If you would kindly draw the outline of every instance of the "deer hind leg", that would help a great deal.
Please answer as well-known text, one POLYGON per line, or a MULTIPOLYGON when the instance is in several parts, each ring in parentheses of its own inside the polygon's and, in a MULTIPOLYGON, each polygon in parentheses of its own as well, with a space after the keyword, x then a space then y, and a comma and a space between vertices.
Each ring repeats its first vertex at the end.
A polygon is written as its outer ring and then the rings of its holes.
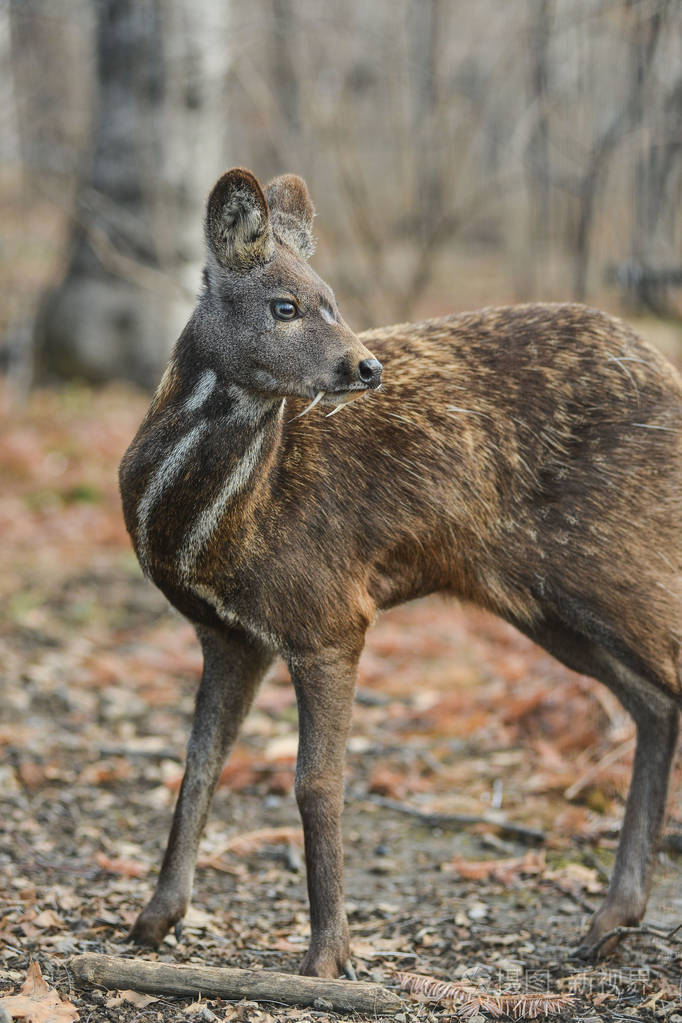
POLYGON ((345 749, 350 726, 356 673, 357 657, 328 651, 291 660, 289 665, 296 692, 299 712, 299 749, 296 774, 296 796, 303 825, 311 925, 311 942, 301 967, 303 974, 333 979, 343 972, 351 979, 355 977, 350 958, 349 935, 344 903, 344 872, 341 821, 344 797, 344 771, 345 749))
POLYGON ((260 681, 273 656, 241 632, 233 630, 220 634, 203 630, 199 633, 204 655, 204 668, 197 696, 193 723, 187 749, 187 762, 165 854, 154 894, 132 928, 130 939, 138 944, 156 946, 173 926, 179 927, 189 905, 198 846, 222 767, 252 701, 260 681))
MULTIPOLYGON (((664 815, 670 773, 677 740, 679 711, 674 699, 662 689, 637 674, 597 643, 565 626, 555 623, 531 630, 517 622, 520 629, 571 669, 594 677, 611 689, 635 721, 637 734, 633 772, 612 877, 604 903, 594 916, 576 954, 586 959, 595 954, 594 945, 609 931, 617 927, 637 924, 644 915, 650 890, 657 842, 664 815)), ((651 668, 652 675, 660 677, 663 685, 675 679, 675 671, 670 675, 669 664, 651 668)), ((599 955, 611 952, 617 943, 616 938, 597 949, 599 955)))
POLYGON ((657 843, 664 815, 670 774, 678 736, 679 712, 672 699, 613 659, 609 670, 601 678, 614 692, 634 719, 636 726, 636 746, 632 778, 610 885, 604 903, 594 916, 576 954, 584 958, 606 954, 614 948, 619 939, 613 938, 595 950, 596 945, 604 935, 615 928, 639 923, 645 912, 650 890, 657 843))

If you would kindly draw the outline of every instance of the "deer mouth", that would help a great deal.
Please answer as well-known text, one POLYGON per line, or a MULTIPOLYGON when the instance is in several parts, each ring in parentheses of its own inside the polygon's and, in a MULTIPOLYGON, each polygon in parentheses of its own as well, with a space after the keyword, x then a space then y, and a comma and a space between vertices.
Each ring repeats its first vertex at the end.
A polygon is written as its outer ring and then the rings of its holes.
POLYGON ((337 413, 348 404, 365 395, 370 388, 357 386, 341 390, 321 390, 317 392, 311 402, 299 413, 290 421, 301 418, 307 414, 319 403, 328 406, 333 406, 332 411, 327 413, 327 418, 337 413))

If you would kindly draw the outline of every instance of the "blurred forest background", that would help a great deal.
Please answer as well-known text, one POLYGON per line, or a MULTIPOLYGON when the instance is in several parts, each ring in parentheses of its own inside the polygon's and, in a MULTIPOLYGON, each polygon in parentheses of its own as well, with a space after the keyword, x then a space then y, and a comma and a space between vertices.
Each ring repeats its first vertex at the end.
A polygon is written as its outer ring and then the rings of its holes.
POLYGON ((214 179, 229 165, 246 165, 263 179, 288 170, 300 173, 308 183, 318 210, 316 267, 336 290, 341 307, 355 329, 487 304, 539 298, 582 300, 633 316, 646 315, 649 334, 675 356, 682 313, 682 10, 679 0, 336 0, 65 0, 0 0, 0 118, 0 200, 5 231, 0 256, 0 359, 16 385, 25 389, 34 378, 130 379, 147 387, 154 383, 200 287, 203 202, 214 179))

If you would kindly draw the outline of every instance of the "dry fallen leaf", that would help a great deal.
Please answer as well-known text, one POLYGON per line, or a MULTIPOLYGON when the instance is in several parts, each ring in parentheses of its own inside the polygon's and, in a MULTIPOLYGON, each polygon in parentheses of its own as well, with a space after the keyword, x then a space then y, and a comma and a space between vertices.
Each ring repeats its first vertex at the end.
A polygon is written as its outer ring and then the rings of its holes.
POLYGON ((31 961, 20 994, 0 997, 0 1005, 13 1020, 21 1020, 27 1023, 72 1023, 79 1018, 78 1011, 69 1001, 61 999, 57 991, 49 986, 44 980, 38 962, 31 961))
POLYGON ((364 959, 376 959, 389 958, 396 955, 403 957, 407 954, 405 950, 409 948, 409 941, 407 937, 403 936, 394 939, 382 937, 378 938, 376 944, 369 941, 355 941, 353 944, 353 952, 356 957, 364 959))
POLYGON ((541 873, 545 866, 545 855, 544 850, 528 850, 522 857, 493 860, 469 860, 462 858, 454 858, 448 863, 442 865, 443 872, 450 872, 469 880, 493 880, 506 885, 512 884, 521 876, 541 873))
POLYGON ((183 919, 183 934, 185 930, 201 930, 210 929, 220 932, 220 925, 216 917, 207 912, 202 910, 195 906, 190 905, 183 919))
POLYGON ((597 870, 576 862, 570 862, 555 870, 546 870, 543 874, 543 878, 577 889, 582 889, 591 894, 596 894, 601 892, 604 886, 599 877, 597 870))
POLYGON ((158 995, 147 994, 133 990, 120 990, 118 993, 122 1001, 131 1004, 136 1007, 142 1009, 159 999, 158 995))
POLYGON ((368 792, 396 799, 404 799, 407 794, 406 778, 405 774, 386 767, 380 766, 373 771, 368 783, 368 792))
POLYGON ((228 852, 238 856, 250 855, 266 845, 295 843, 302 844, 303 840, 303 833, 301 827, 277 827, 260 829, 233 836, 209 856, 200 858, 198 862, 198 866, 212 866, 223 856, 228 852))
POLYGON ((64 927, 64 923, 60 916, 52 909, 47 908, 37 915, 32 922, 35 927, 42 928, 46 928, 55 927, 60 929, 64 927))
POLYGON ((274 737, 267 744, 264 753, 265 758, 268 762, 275 761, 288 760, 293 763, 296 759, 298 750, 298 733, 292 733, 274 737))
POLYGON ((95 860, 100 867, 110 873, 126 877, 136 878, 144 876, 148 872, 148 868, 144 864, 124 858, 111 858, 101 852, 95 853, 95 860))

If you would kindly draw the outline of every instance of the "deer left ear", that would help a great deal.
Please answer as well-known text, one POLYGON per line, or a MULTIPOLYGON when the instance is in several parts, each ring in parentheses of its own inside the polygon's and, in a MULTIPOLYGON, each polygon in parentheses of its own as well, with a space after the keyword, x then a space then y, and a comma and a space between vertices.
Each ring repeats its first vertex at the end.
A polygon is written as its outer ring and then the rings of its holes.
POLYGON ((304 180, 297 175, 289 174, 277 177, 268 184, 265 193, 270 212, 272 230, 276 240, 292 249, 305 260, 313 254, 315 245, 312 233, 312 225, 314 214, 314 207, 304 180))
POLYGON ((266 262, 273 256, 274 248, 268 206, 260 184, 251 172, 241 168, 233 168, 222 176, 215 185, 208 199, 205 223, 205 232, 209 252, 221 266, 235 272, 247 272, 256 266, 266 262))

